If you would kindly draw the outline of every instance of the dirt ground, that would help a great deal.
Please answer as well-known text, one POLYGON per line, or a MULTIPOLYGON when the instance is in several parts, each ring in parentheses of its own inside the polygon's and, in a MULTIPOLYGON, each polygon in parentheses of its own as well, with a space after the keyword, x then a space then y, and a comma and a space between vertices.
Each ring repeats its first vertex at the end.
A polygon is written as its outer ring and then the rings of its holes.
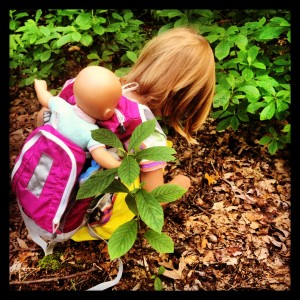
MULTIPOLYGON (((175 250, 173 254, 159 254, 145 243, 136 242, 131 250, 121 258, 125 267, 120 282, 108 290, 113 291, 154 291, 154 276, 160 277, 163 291, 276 291, 289 292, 291 288, 291 181, 290 150, 285 149, 272 156, 258 142, 262 125, 253 123, 249 126, 243 126, 236 132, 230 131, 216 132, 216 125, 210 118, 197 136, 198 145, 189 146, 182 138, 173 132, 169 132, 169 139, 173 142, 176 152, 177 161, 168 164, 166 171, 168 179, 179 173, 187 174, 192 180, 192 186, 179 203, 170 205, 164 210, 165 224, 163 230, 174 240, 175 250), (166 270, 162 275, 158 275, 158 269, 162 265, 166 270)), ((117 261, 110 262, 106 245, 103 241, 90 241, 77 243, 71 240, 58 245, 55 249, 56 256, 52 259, 60 265, 58 269, 40 266, 39 262, 43 257, 43 251, 29 238, 18 209, 14 194, 10 191, 9 208, 9 291, 84 291, 103 281, 114 279, 118 271, 117 261)), ((10 171, 26 137, 35 127, 36 115, 40 107, 37 101, 32 87, 10 89, 9 142, 10 171)), ((78 71, 74 69, 58 81, 53 81, 53 88, 59 88, 66 79, 73 77, 78 71)))

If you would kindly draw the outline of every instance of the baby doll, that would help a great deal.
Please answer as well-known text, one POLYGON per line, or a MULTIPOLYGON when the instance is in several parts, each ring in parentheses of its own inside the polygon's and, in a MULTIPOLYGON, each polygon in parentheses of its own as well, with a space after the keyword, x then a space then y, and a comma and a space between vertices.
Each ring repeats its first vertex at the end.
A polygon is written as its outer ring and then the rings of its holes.
POLYGON ((87 149, 91 154, 92 158, 102 167, 106 169, 119 167, 121 162, 114 157, 109 151, 107 151, 105 145, 94 140, 91 135, 91 130, 100 128, 95 124, 99 120, 104 121, 112 117, 119 100, 122 94, 122 88, 118 77, 111 71, 105 68, 98 66, 88 66, 80 71, 76 77, 74 83, 74 94, 76 101, 76 105, 71 105, 58 96, 53 96, 47 89, 47 84, 45 80, 39 80, 35 79, 34 86, 38 99, 42 106, 51 110, 50 124, 66 137, 85 150, 87 149))

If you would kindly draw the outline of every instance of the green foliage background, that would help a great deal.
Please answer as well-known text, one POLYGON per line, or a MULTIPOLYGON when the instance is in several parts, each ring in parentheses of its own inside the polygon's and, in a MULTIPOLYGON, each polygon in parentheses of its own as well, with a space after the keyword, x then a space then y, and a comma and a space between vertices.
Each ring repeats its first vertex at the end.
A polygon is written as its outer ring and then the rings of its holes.
POLYGON ((210 42, 215 54, 216 68, 216 92, 211 117, 217 120, 217 130, 225 130, 231 127, 235 132, 241 124, 249 124, 250 131, 255 129, 258 121, 261 135, 260 144, 268 148, 269 153, 274 154, 291 142, 290 107, 291 58, 290 53, 291 38, 290 11, 282 9, 225 9, 219 10, 197 9, 164 9, 160 10, 148 9, 31 9, 27 10, 9 10, 9 25, 10 85, 28 86, 33 84, 34 77, 49 80, 65 73, 66 59, 71 56, 80 64, 101 65, 115 71, 118 76, 126 74, 137 58, 140 51, 145 43, 154 36, 170 28, 187 25, 196 27, 210 42))

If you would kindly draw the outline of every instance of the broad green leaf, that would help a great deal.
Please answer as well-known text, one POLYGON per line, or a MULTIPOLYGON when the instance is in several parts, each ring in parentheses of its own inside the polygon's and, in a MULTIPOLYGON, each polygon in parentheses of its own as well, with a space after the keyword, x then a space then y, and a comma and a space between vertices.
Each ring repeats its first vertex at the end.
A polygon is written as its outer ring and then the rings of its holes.
POLYGON ((138 215, 138 212, 136 204, 135 197, 134 198, 131 194, 127 194, 125 200, 126 203, 129 209, 136 215, 138 215))
POLYGON ((136 62, 137 58, 137 54, 135 52, 131 51, 127 51, 126 54, 129 59, 134 63, 136 62))
POLYGON ((75 21, 78 26, 83 30, 87 30, 91 28, 92 26, 92 21, 91 16, 93 16, 89 13, 80 13, 82 14, 78 15, 75 21))
POLYGON ((123 183, 129 186, 130 185, 138 178, 140 173, 140 169, 139 165, 135 159, 131 156, 130 155, 126 155, 122 161, 120 166, 118 169, 118 174, 120 178, 123 183))
POLYGON ((159 186, 154 189, 150 192, 151 196, 152 196, 160 202, 172 202, 180 198, 184 195, 187 190, 178 185, 174 184, 165 184, 160 186, 159 186))
POLYGON ((93 40, 92 36, 88 35, 90 34, 84 33, 81 38, 80 41, 80 43, 84 44, 83 45, 87 47, 91 45, 93 41, 93 40))
POLYGON ((218 111, 212 112, 211 113, 211 117, 215 119, 222 118, 233 115, 233 113, 229 111, 219 110, 218 111))
POLYGON ((259 140, 259 144, 261 145, 265 145, 270 143, 273 138, 269 136, 264 136, 259 140))
POLYGON ((240 50, 245 50, 246 47, 248 43, 248 40, 246 36, 242 34, 238 34, 236 35, 235 35, 233 40, 234 42, 240 50))
POLYGON ((77 42, 79 42, 81 38, 81 34, 80 33, 76 31, 77 32, 73 32, 72 35, 72 39, 77 42))
POLYGON ((100 171, 94 174, 84 182, 83 183, 80 187, 76 197, 76 200, 84 199, 85 198, 97 196, 103 193, 103 192, 112 182, 117 175, 118 168, 115 168, 107 170, 103 171, 100 171))
POLYGON ((116 229, 112 234, 108 242, 108 251, 110 258, 111 261, 115 259, 120 257, 129 251, 133 245, 137 237, 137 220, 134 219, 130 221, 123 224, 116 229))
POLYGON ((289 109, 289 104, 288 104, 280 99, 277 98, 276 101, 276 107, 278 112, 280 112, 285 111, 289 109))
POLYGON ((260 97, 260 93, 258 89, 254 86, 248 85, 241 87, 237 89, 237 91, 241 91, 245 93, 249 102, 253 102, 259 99, 260 97))
POLYGON ((116 179, 114 179, 108 187, 104 190, 103 189, 103 193, 128 193, 130 192, 127 186, 123 184, 120 180, 116 179))
POLYGON ((243 78, 247 81, 253 78, 254 76, 254 74, 252 70, 248 68, 244 68, 246 69, 243 69, 242 74, 243 78))
POLYGON ((160 278, 159 277, 155 277, 154 280, 154 287, 155 291, 161 291, 163 288, 162 282, 160 278))
POLYGON ((280 34, 287 30, 285 27, 266 27, 266 29, 265 27, 260 35, 259 34, 259 39, 271 40, 272 39, 278 38, 280 34))
POLYGON ((221 131, 224 130, 230 126, 231 117, 227 117, 229 118, 226 118, 222 120, 217 124, 216 129, 217 131, 221 131))
POLYGON ((231 128, 235 131, 238 129, 239 125, 239 121, 236 115, 232 116, 230 120, 230 124, 231 128))
POLYGON ((219 90, 214 97, 213 103, 213 107, 216 108, 221 107, 219 106, 223 107, 224 110, 226 110, 229 104, 230 100, 231 94, 229 90, 219 90))
POLYGON ((152 147, 144 149, 136 153, 134 156, 137 161, 142 161, 140 160, 145 159, 155 161, 174 161, 176 158, 172 155, 177 153, 174 149, 167 146, 154 146, 156 147, 152 147))
POLYGON ((44 51, 40 56, 40 58, 41 62, 45 62, 45 61, 49 60, 49 59, 51 56, 51 52, 50 50, 48 51, 44 51))
POLYGON ((258 54, 259 50, 260 49, 256 46, 252 46, 252 47, 248 49, 247 54, 247 60, 250 66, 251 64, 252 66, 252 64, 255 60, 258 54))
POLYGON ((275 95, 276 92, 275 91, 274 86, 276 86, 278 85, 274 83, 274 81, 268 79, 270 78, 264 78, 266 79, 256 81, 256 84, 260 87, 262 88, 270 94, 273 95, 275 95))
MULTIPOLYGON (((104 27, 97 24, 93 26, 93 29, 96 34, 101 36, 102 35, 105 33, 105 29, 104 27)), ((104 19, 105 20, 104 18, 100 18, 100 19, 104 19)))
POLYGON ((260 69, 264 69, 265 70, 266 69, 266 65, 263 63, 255 61, 252 65, 257 68, 260 69))
POLYGON ((72 34, 70 33, 65 35, 64 35, 60 38, 57 40, 57 47, 59 48, 64 45, 68 43, 72 42, 72 34))
POLYGON ((149 193, 142 189, 137 191, 136 196, 137 196, 136 201, 137 206, 139 214, 140 217, 145 224, 157 232, 161 233, 164 221, 164 217, 163 210, 161 206, 157 200, 149 193))
POLYGON ((278 144, 276 140, 272 140, 269 144, 268 146, 268 150, 271 155, 275 154, 279 147, 278 148, 278 144))
POLYGON ((149 243, 157 252, 162 253, 173 253, 174 251, 174 243, 172 239, 167 235, 164 233, 159 233, 155 231, 151 230, 148 230, 144 235, 145 238, 149 243))
POLYGON ((142 142, 154 132, 157 121, 156 119, 151 119, 153 120, 149 120, 138 125, 133 132, 129 142, 128 148, 128 152, 129 152, 133 149, 135 149, 139 147, 142 142))
POLYGON ((261 112, 260 115, 260 119, 261 121, 265 120, 269 120, 274 116, 276 108, 275 107, 275 102, 273 102, 269 103, 261 112))
POLYGON ((124 149, 122 144, 121 142, 115 134, 109 130, 104 128, 101 128, 90 131, 92 132, 92 138, 97 141, 104 144, 104 145, 114 147, 112 148, 124 149))
POLYGON ((220 61, 229 55, 231 46, 231 43, 227 41, 221 41, 215 48, 215 55, 220 61))
POLYGON ((239 111, 237 114, 237 115, 240 121, 241 120, 243 122, 249 122, 249 117, 246 111, 239 111))

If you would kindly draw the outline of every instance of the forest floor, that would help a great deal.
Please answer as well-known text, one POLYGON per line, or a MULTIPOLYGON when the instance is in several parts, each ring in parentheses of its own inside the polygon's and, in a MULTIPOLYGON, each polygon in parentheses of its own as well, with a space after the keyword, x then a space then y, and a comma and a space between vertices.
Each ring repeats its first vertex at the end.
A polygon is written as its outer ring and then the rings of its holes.
MULTIPOLYGON (((168 136, 173 143, 177 160, 168 164, 166 171, 168 179, 179 173, 187 174, 192 179, 192 186, 179 203, 170 204, 164 210, 165 223, 163 229, 174 241, 175 249, 173 254, 160 254, 142 242, 136 242, 131 250, 122 257, 124 268, 122 278, 110 291, 154 291, 154 276, 161 278, 163 291, 291 291, 291 170, 289 149, 279 151, 273 156, 268 153, 267 149, 258 144, 261 130, 260 123, 242 126, 235 132, 228 130, 221 132, 216 132, 216 124, 209 118, 196 137, 200 144, 190 146, 177 134, 170 132, 168 136), (158 275, 158 269, 162 265, 166 270, 162 275, 158 275)), ((40 266, 39 262, 43 257, 43 250, 31 240, 21 218, 14 195, 10 190, 9 216, 9 291, 84 291, 101 282, 114 279, 119 271, 117 261, 110 262, 106 244, 102 241, 75 242, 71 240, 57 245, 55 249, 56 256, 52 259, 59 265, 58 269, 40 266)), ((10 88, 9 152, 11 169, 26 137, 36 126, 36 115, 40 108, 32 87, 18 88, 10 88)), ((74 68, 62 79, 53 83, 53 88, 60 88, 66 79, 73 77, 78 71, 74 68)))

